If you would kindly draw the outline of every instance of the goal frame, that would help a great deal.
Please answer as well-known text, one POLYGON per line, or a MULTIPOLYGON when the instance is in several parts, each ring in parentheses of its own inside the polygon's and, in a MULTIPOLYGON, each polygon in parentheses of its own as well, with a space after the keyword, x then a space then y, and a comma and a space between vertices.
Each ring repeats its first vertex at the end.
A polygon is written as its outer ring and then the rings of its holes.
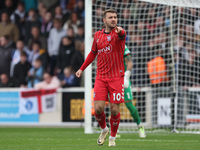
MULTIPOLYGON (((200 6, 195 5, 195 3, 191 3, 184 0, 162 0, 158 1, 154 0, 141 0, 139 1, 154 3, 166 5, 170 6, 170 23, 171 21, 170 28, 170 52, 172 60, 172 83, 173 95, 171 99, 172 101, 172 118, 174 119, 174 123, 172 120, 172 131, 174 132, 178 132, 176 131, 176 127, 178 100, 178 88, 176 88, 178 83, 175 79, 176 79, 175 74, 175 67, 173 47, 173 42, 174 37, 173 32, 173 6, 184 7, 188 6, 186 7, 200 8, 200 6)), ((85 71, 85 119, 85 123, 84 130, 85 128, 85 133, 88 134, 94 133, 92 126, 91 104, 91 100, 92 80, 92 67, 90 64, 85 71)), ((85 9, 85 59, 91 50, 92 40, 93 40, 92 35, 92 1, 90 0, 85 0, 85 5, 88 9, 85 9)), ((132 88, 132 91, 138 90, 132 88)), ((199 1, 200 3, 200 0, 196 0, 199 1)))

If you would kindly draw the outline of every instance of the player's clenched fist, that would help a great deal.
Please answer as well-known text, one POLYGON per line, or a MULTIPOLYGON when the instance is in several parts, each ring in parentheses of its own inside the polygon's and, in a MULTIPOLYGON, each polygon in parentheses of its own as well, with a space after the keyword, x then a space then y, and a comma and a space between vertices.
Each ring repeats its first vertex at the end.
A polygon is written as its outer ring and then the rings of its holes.
POLYGON ((122 27, 115 27, 115 31, 116 33, 120 33, 123 29, 122 27))
POLYGON ((83 71, 79 69, 76 73, 76 75, 79 79, 81 76, 83 71))

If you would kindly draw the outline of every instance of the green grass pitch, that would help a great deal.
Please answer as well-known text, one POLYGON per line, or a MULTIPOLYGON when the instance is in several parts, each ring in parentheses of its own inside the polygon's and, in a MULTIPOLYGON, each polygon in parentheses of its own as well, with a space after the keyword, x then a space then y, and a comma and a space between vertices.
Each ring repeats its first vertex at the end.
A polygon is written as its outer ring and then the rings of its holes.
POLYGON ((105 150, 109 149, 109 150, 113 149, 118 150, 200 150, 200 134, 186 134, 164 133, 149 133, 146 138, 142 139, 136 133, 132 134, 131 133, 127 134, 121 134, 120 133, 121 137, 116 139, 117 147, 108 147, 108 138, 103 146, 98 146, 96 143, 99 134, 84 134, 84 129, 80 128, 12 128, 10 127, 6 128, 0 127, 0 150, 105 150))

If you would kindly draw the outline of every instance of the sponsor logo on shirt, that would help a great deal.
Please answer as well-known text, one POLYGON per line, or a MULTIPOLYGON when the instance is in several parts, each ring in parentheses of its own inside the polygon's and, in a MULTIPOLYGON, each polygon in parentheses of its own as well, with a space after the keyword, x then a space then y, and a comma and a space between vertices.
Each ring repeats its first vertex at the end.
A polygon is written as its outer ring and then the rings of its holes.
POLYGON ((109 54, 112 50, 112 45, 110 44, 104 48, 98 50, 99 55, 100 54, 102 53, 109 54))

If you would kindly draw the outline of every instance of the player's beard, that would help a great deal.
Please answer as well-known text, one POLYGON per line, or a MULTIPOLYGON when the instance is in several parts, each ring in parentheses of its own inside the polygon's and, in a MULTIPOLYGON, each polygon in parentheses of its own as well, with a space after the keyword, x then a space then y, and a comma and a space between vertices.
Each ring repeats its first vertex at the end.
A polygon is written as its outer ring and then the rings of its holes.
POLYGON ((105 21, 106 28, 110 30, 110 31, 116 27, 116 22, 115 25, 112 25, 110 22, 110 24, 106 22, 105 21))

